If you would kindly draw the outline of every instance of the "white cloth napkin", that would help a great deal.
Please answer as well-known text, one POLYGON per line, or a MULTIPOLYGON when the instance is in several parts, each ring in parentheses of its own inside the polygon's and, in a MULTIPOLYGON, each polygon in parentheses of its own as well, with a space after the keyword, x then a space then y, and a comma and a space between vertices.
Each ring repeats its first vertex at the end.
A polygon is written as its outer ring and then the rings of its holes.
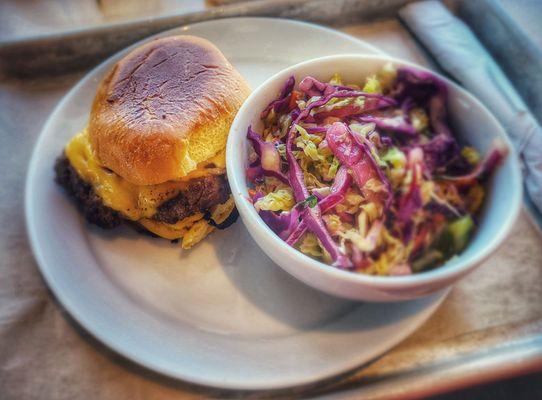
POLYGON ((526 189, 533 204, 542 212, 542 129, 501 69, 467 26, 450 12, 441 2, 432 0, 412 3, 399 10, 400 17, 435 58, 442 68, 457 79, 462 85, 481 100, 499 120, 509 135, 523 163, 526 189))

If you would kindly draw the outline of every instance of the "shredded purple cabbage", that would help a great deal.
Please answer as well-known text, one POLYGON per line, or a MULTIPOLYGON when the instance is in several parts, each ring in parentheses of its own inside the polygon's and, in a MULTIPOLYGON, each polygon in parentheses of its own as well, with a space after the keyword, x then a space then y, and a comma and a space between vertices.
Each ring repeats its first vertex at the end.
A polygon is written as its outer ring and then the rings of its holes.
POLYGON ((293 91, 295 84, 295 80, 294 76, 290 76, 285 83, 277 99, 276 99, 269 103, 267 107, 260 113, 260 118, 264 120, 272 109, 277 113, 287 111, 287 109, 290 99, 291 92, 293 91))
POLYGON ((420 184, 417 169, 419 169, 419 173, 421 174, 425 168, 423 160, 423 150, 418 147, 413 147, 408 154, 408 162, 411 173, 411 182, 408 190, 406 194, 400 197, 397 216, 400 221, 404 223, 409 221, 417 211, 421 209, 423 205, 422 201, 420 184))
POLYGON ((288 212, 284 211, 278 214, 274 212, 265 210, 260 210, 259 214, 269 227, 278 235, 284 240, 286 240, 294 229, 299 225, 299 220, 301 213, 295 208, 288 212))
POLYGON ((360 115, 357 119, 358 121, 366 123, 374 123, 380 129, 387 131, 391 131, 396 132, 410 136, 418 137, 418 134, 412 125, 406 120, 404 116, 388 117, 382 117, 371 115, 360 115))
POLYGON ((460 176, 442 176, 441 178, 445 180, 450 181, 457 185, 462 186, 470 185, 477 181, 482 181, 486 179, 506 157, 508 153, 508 148, 503 143, 497 142, 482 161, 468 174, 460 176))
POLYGON ((433 74, 428 72, 408 67, 402 67, 397 70, 396 87, 391 96, 397 100, 400 104, 405 104, 402 109, 410 110, 416 105, 429 110, 429 116, 432 128, 436 135, 443 134, 447 136, 451 136, 451 132, 448 126, 447 119, 447 95, 448 91, 445 83, 433 74))
MULTIPOLYGON (((448 125, 446 84, 433 74, 408 67, 400 67, 391 86, 384 87, 384 93, 367 93, 351 87, 321 82, 310 75, 301 80, 296 92, 294 76, 287 79, 277 98, 260 113, 269 143, 249 127, 247 135, 258 157, 247 169, 247 180, 268 194, 288 185, 297 204, 289 211, 278 212, 259 210, 260 216, 278 236, 293 247, 309 232, 314 234, 337 268, 367 270, 373 260, 387 250, 382 231, 399 239, 408 253, 406 258, 389 268, 388 275, 404 275, 412 273, 411 264, 433 245, 427 238, 435 240, 447 223, 469 214, 469 199, 455 201, 468 192, 467 186, 481 183, 506 156, 506 148, 498 145, 474 169, 463 154, 448 125), (351 209, 357 195, 362 203, 373 207, 364 215, 351 209), (325 212, 336 217, 327 221, 334 224, 332 236, 322 216, 325 212), (359 229, 359 238, 344 234, 344 229, 359 229), (299 139, 298 125, 312 136, 299 139), (360 129, 352 124, 373 124, 360 129), (414 117, 422 119, 422 124, 413 124, 414 117), (332 99, 352 99, 328 104, 332 99), (431 180, 449 182, 426 185, 431 180), (336 224, 342 227, 342 233, 336 231, 336 224), (282 184, 265 177, 276 177, 282 184), (335 176, 329 175, 334 167, 335 176), (363 101, 353 100, 361 96, 363 101)), ((252 201, 256 201, 262 194, 257 192, 252 201)))
POLYGON ((265 142, 257 133, 252 130, 251 126, 248 127, 247 138, 251 141, 252 145, 260 160, 260 167, 264 175, 274 177, 285 183, 289 183, 287 176, 281 171, 281 161, 280 156, 275 146, 272 142, 265 142))
MULTIPOLYGON (((320 207, 317 205, 314 207, 306 207, 302 212, 303 219, 309 230, 317 236, 325 250, 329 253, 333 261, 333 265, 339 268, 347 269, 352 267, 352 263, 339 249, 327 230, 322 220, 320 207)), ((304 183, 304 175, 292 151, 294 133, 296 131, 295 126, 302 118, 304 114, 308 116, 308 111, 315 102, 308 106, 298 117, 288 133, 286 147, 286 155, 289 166, 289 179, 296 201, 301 202, 308 198, 310 194, 304 183)))
MULTIPOLYGON (((318 203, 319 204, 322 214, 331 209, 344 200, 344 197, 348 188, 351 184, 352 179, 345 166, 341 166, 337 172, 334 182, 330 189, 330 194, 322 198, 318 203)), ((294 245, 306 231, 307 225, 302 221, 293 232, 288 235, 286 241, 290 245, 294 245)))
MULTIPOLYGON (((325 105, 333 98, 360 97, 375 98, 390 105, 394 105, 395 101, 385 96, 377 94, 371 94, 353 90, 338 90, 334 87, 335 91, 331 91, 322 98, 311 103, 297 115, 288 133, 286 147, 286 155, 289 166, 289 182, 293 190, 297 202, 304 201, 310 194, 304 183, 304 175, 292 152, 293 138, 296 130, 295 126, 309 116, 310 111, 315 108, 325 105)), ((347 269, 352 267, 351 261, 341 252, 336 244, 331 237, 322 220, 320 207, 317 205, 313 208, 305 208, 302 215, 305 222, 310 231, 316 235, 325 249, 330 255, 333 261, 333 265, 338 267, 347 269)), ((306 90, 312 90, 314 80, 310 80, 311 88, 306 90)))
POLYGON ((326 140, 334 154, 338 158, 341 163, 346 165, 351 168, 356 182, 360 191, 366 194, 365 185, 370 178, 375 177, 383 183, 386 189, 386 197, 385 204, 386 208, 391 205, 392 197, 392 191, 390 182, 373 158, 371 149, 372 144, 358 135, 353 133, 347 125, 341 122, 335 122, 328 130, 326 134, 326 140))
POLYGON ((350 134, 354 139, 355 142, 364 150, 365 154, 365 158, 369 163, 376 174, 379 181, 385 186, 386 192, 385 209, 389 208, 393 199, 393 194, 391 184, 389 180, 382 169, 378 165, 372 153, 377 151, 372 143, 368 140, 364 138, 359 135, 354 134, 348 126, 347 128, 350 134))
POLYGON ((312 134, 315 133, 324 133, 326 132, 326 128, 318 126, 310 126, 304 128, 308 131, 307 132, 312 134))
POLYGON ((458 145, 454 138, 451 136, 441 133, 430 139, 430 141, 420 146, 423 149, 426 166, 430 171, 434 171, 438 169, 446 166, 455 160, 459 153, 458 145))
POLYGON ((300 91, 306 94, 310 97, 319 96, 326 96, 333 92, 337 91, 337 88, 330 84, 318 81, 318 80, 310 76, 306 76, 300 83, 299 86, 300 91))
MULTIPOLYGON (((325 137, 328 144, 333 153, 341 163, 351 167, 360 162, 363 153, 361 148, 355 143, 354 137, 350 133, 347 126, 341 122, 336 122, 329 127, 325 137)), ((358 182, 362 187, 365 182, 358 182)))
POLYGON ((339 169, 336 174, 335 179, 330 189, 330 194, 324 198, 318 203, 323 213, 333 208, 338 204, 343 201, 347 190, 351 186, 352 178, 348 172, 348 168, 343 165, 339 169))

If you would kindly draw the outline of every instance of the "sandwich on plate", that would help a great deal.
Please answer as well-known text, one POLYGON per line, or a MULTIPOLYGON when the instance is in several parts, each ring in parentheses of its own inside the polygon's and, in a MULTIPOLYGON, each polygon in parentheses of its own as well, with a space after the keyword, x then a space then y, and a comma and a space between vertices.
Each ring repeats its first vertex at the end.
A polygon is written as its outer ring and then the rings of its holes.
POLYGON ((55 165, 56 180, 74 199, 89 222, 109 230, 127 221, 139 229, 169 240, 182 240, 182 248, 190 248, 216 229, 225 228, 235 221, 237 215, 225 173, 225 148, 230 126, 238 110, 250 91, 246 82, 214 45, 206 40, 191 36, 177 36, 155 40, 135 49, 117 63, 100 84, 93 102, 87 127, 68 143, 55 165))

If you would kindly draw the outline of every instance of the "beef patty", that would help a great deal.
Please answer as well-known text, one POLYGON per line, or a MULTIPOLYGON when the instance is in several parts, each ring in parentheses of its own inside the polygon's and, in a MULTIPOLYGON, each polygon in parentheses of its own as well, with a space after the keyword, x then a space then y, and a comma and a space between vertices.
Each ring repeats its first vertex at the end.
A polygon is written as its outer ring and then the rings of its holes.
MULTIPOLYGON (((156 213, 152 218, 158 221, 173 224, 185 218, 198 212, 204 212, 212 206, 226 202, 230 192, 229 186, 224 175, 210 175, 205 177, 190 180, 187 188, 173 198, 159 206, 156 213)), ((110 229, 119 225, 124 218, 120 213, 104 205, 101 199, 94 191, 91 185, 82 180, 65 155, 64 154, 57 159, 55 166, 56 180, 76 201, 88 222, 95 224, 106 229, 110 229)))
POLYGON ((95 224, 105 229, 111 229, 121 224, 123 218, 120 213, 104 205, 100 197, 94 191, 91 185, 82 180, 65 155, 64 154, 56 160, 55 166, 56 180, 75 200, 78 206, 88 222, 95 224))
POLYGON ((204 212, 212 206, 226 202, 229 196, 230 190, 224 175, 210 175, 205 177, 190 180, 187 188, 181 192, 175 197, 162 203, 158 208, 156 213, 152 218, 158 221, 173 224, 181 220, 198 212, 204 212))

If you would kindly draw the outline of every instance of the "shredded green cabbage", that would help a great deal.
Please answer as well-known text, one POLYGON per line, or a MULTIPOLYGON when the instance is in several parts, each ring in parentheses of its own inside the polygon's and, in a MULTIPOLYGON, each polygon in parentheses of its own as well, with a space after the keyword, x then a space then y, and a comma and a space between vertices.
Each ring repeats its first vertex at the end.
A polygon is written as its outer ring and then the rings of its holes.
POLYGON ((316 257, 323 257, 324 253, 320 244, 317 238, 314 234, 310 233, 306 233, 300 242, 299 246, 299 250, 304 253, 311 256, 316 257))
POLYGON ((343 84, 342 78, 340 74, 336 73, 335 73, 329 81, 330 84, 338 86, 342 86, 343 84))
POLYGON ((316 161, 322 160, 324 157, 320 154, 317 146, 322 140, 322 138, 316 135, 312 135, 307 132, 304 128, 299 125, 295 125, 296 130, 299 132, 300 136, 297 137, 296 142, 297 147, 301 148, 306 156, 310 158, 311 160, 316 161))
POLYGON ((295 202, 292 191, 291 189, 281 189, 269 193, 255 202, 254 206, 258 211, 262 210, 275 211, 289 211, 295 204, 295 202))
POLYGON ((429 125, 429 119, 426 112, 421 108, 418 107, 411 110, 410 113, 410 117, 412 125, 416 131, 421 133, 428 129, 429 125))
POLYGON ((380 158, 381 160, 390 164, 394 168, 399 168, 401 169, 406 167, 407 158, 405 154, 397 147, 390 147, 380 158))
POLYGON ((368 134, 375 130, 375 124, 373 123, 362 124, 360 123, 353 123, 349 125, 349 126, 352 131, 353 132, 357 134, 358 134, 364 138, 366 138, 368 134))
POLYGON ((385 91, 389 90, 396 79, 397 75, 397 71, 395 67, 392 63, 387 63, 378 71, 377 75, 381 88, 385 91))
POLYGON ((379 79, 374 75, 370 76, 366 79, 366 82, 362 90, 363 91, 367 93, 382 93, 382 88, 379 79))
POLYGON ((343 223, 338 215, 334 214, 328 214, 323 216, 323 219, 325 223, 327 228, 330 232, 332 235, 336 235, 340 232, 344 231, 351 228, 351 225, 343 223))
POLYGON ((472 147, 468 146, 465 146, 465 147, 461 149, 461 155, 466 159, 468 163, 474 166, 478 164, 481 160, 481 157, 478 151, 472 147))

